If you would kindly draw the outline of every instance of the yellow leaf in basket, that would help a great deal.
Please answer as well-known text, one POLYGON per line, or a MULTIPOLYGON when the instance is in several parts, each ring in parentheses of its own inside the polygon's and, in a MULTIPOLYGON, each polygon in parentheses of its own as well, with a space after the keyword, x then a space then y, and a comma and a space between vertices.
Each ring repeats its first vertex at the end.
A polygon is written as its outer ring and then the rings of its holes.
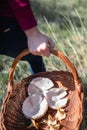
POLYGON ((60 126, 60 124, 58 124, 54 126, 52 125, 50 125, 50 130, 59 130, 60 126))
POLYGON ((50 130, 59 130, 60 126, 60 124, 56 119, 54 120, 53 121, 51 115, 48 115, 48 123, 47 123, 50 128, 50 130))
POLYGON ((39 124, 35 122, 36 121, 32 119, 32 122, 35 128, 38 129, 39 128, 39 124))
POLYGON ((64 110, 64 109, 59 108, 57 111, 56 116, 55 117, 60 121, 66 118, 66 114, 64 110))

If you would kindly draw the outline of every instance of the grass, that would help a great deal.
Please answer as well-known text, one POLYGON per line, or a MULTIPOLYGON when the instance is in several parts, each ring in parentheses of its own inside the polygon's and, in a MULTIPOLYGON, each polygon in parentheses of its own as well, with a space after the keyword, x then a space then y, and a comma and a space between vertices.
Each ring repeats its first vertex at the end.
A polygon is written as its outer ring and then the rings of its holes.
MULTIPOLYGON (((84 91, 86 99, 87 102, 87 55, 87 27, 86 23, 87 17, 85 12, 86 10, 85 9, 87 6, 86 0, 73 0, 72 2, 68 0, 61 0, 53 2, 52 0, 46 0, 38 1, 32 0, 31 3, 36 16, 39 20, 38 21, 39 29, 44 33, 48 35, 52 38, 55 43, 55 49, 62 51, 70 60, 75 66, 77 71, 83 82, 84 91), (38 6, 39 8, 37 9, 36 7, 38 6), (48 3, 51 2, 51 4, 48 3), (69 2, 68 4, 66 3, 69 2)), ((0 105, 4 98, 7 90, 8 78, 9 69, 14 59, 12 58, 0 55, 0 105)), ((47 71, 54 70, 69 70, 63 62, 58 58, 52 55, 48 58, 44 57, 44 61, 47 69, 47 71)), ((30 73, 29 66, 27 62, 20 61, 17 66, 14 79, 15 81, 16 82, 17 82, 23 78, 28 76, 30 73)), ((83 126, 82 130, 86 130, 87 128, 87 109, 85 106, 85 110, 83 126)))
POLYGON ((69 23, 71 27, 71 29, 67 27, 66 32, 63 30, 61 32, 60 28, 59 31, 55 29, 55 26, 54 25, 50 23, 50 25, 47 21, 46 19, 46 24, 48 25, 42 25, 48 27, 48 36, 50 32, 50 34, 54 41, 56 45, 56 47, 57 49, 62 51, 66 56, 70 58, 70 59, 75 65, 77 69, 80 76, 82 77, 86 77, 87 73, 86 74, 87 70, 86 72, 87 67, 86 69, 87 64, 86 61, 87 57, 85 57, 87 51, 86 50, 86 45, 87 47, 86 40, 87 36, 86 32, 86 28, 84 27, 85 28, 81 27, 83 28, 78 28, 75 26, 73 24, 69 19, 66 20, 69 20, 69 23))

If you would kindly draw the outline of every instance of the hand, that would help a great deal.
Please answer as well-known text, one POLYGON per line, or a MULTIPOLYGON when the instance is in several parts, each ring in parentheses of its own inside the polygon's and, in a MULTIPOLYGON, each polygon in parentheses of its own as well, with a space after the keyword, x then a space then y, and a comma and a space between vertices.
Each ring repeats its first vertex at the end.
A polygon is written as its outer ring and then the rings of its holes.
POLYGON ((34 27, 34 28, 26 30, 25 31, 26 37, 27 35, 28 42, 28 46, 29 50, 33 55, 37 55, 49 57, 50 55, 50 49, 49 51, 50 47, 52 50, 55 46, 54 43, 51 38, 43 34, 39 31, 37 27, 34 27))

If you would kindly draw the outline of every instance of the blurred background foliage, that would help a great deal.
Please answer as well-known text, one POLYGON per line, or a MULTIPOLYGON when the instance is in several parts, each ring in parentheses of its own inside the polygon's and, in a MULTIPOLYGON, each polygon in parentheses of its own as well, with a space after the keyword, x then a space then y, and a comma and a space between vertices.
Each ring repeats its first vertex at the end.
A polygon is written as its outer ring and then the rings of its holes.
MULTIPOLYGON (((81 78, 83 83, 83 87, 85 95, 85 104, 84 109, 85 107, 84 115, 84 119, 83 123, 82 130, 87 130, 87 84, 87 38, 87 0, 31 0, 31 5, 35 15, 38 22, 38 26, 41 31, 49 36, 54 40, 56 49, 62 51, 70 60, 75 66, 77 70, 79 75, 81 78)), ((1 105, 4 98, 7 90, 8 78, 9 69, 14 59, 10 57, 0 55, 0 105, 1 105)), ((68 70, 64 63, 62 63, 59 59, 52 55, 48 58, 44 57, 44 61, 46 65, 47 71, 56 70, 68 70)), ((21 61, 17 64, 14 80, 15 78, 15 82, 17 82, 25 77, 29 76, 30 74, 30 69, 28 63, 23 61, 21 61)))

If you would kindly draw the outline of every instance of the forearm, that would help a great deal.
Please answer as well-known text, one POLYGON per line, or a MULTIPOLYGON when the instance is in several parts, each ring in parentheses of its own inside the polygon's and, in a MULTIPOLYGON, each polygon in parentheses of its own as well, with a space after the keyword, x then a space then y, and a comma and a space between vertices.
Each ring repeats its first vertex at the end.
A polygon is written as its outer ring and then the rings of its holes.
POLYGON ((31 8, 29 0, 24 0, 26 1, 22 0, 8 0, 10 6, 12 11, 20 26, 23 31, 28 29, 32 28, 37 25, 37 23, 31 8))

